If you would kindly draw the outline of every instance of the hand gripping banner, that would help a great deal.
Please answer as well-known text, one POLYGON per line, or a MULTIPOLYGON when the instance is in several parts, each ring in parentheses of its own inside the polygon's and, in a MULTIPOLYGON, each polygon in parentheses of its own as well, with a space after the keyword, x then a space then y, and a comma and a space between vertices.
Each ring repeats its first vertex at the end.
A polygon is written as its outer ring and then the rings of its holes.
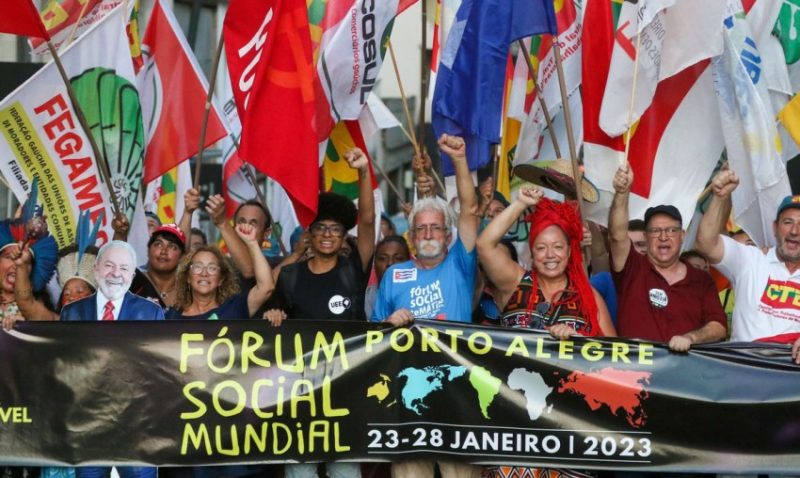
POLYGON ((541 333, 418 320, 411 328, 390 329, 382 325, 349 322, 289 320, 277 329, 261 321, 26 323, 0 335, 0 447, 2 464, 148 463, 161 466, 300 461, 390 461, 432 458, 486 464, 663 471, 788 473, 800 467, 800 367, 791 363, 788 347, 757 344, 726 344, 698 347, 687 354, 670 353, 663 345, 617 339, 556 341, 541 333))

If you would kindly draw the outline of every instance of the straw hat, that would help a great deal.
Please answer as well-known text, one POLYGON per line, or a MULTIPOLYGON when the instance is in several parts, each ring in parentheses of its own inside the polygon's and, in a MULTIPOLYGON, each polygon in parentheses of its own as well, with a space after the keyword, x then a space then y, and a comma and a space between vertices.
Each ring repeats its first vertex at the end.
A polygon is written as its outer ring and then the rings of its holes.
MULTIPOLYGON (((513 174, 529 182, 551 189, 564 195, 569 199, 577 199, 571 161, 564 159, 546 160, 538 160, 528 164, 521 164, 514 167, 513 174)), ((599 199, 599 193, 596 187, 584 176, 581 182, 581 193, 584 200, 595 204, 599 199)))

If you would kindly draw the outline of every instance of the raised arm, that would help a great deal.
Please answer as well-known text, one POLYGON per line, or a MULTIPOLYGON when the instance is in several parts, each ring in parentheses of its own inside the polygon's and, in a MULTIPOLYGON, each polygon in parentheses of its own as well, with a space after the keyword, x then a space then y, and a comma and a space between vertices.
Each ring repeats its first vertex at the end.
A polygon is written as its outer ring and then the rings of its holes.
POLYGON ((488 224, 477 239, 477 246, 480 262, 488 277, 500 293, 495 298, 500 308, 504 307, 511 293, 515 290, 524 271, 520 265, 511 259, 505 251, 505 247, 499 244, 502 238, 528 207, 534 207, 544 195, 540 188, 530 185, 524 185, 520 188, 517 198, 488 224))
POLYGON ((185 238, 191 238, 191 227, 193 213, 200 207, 201 198, 198 190, 194 188, 189 188, 184 194, 184 209, 178 225, 180 230, 183 232, 185 238))
POLYGON ((53 321, 58 320, 59 316, 34 298, 30 278, 33 257, 27 244, 14 261, 16 266, 15 295, 16 302, 21 314, 25 320, 36 321, 53 321))
MULTIPOLYGON (((252 278, 254 275, 254 265, 252 262, 248 247, 236 232, 225 214, 225 199, 220 195, 210 196, 207 202, 206 209, 213 223, 219 230, 234 263, 244 278, 252 278)), ((260 240, 263 238, 257 238, 257 244, 260 248, 260 240)))
POLYGON ((628 236, 629 204, 630 189, 633 182, 633 172, 627 162, 618 168, 613 180, 615 192, 609 213, 609 238, 611 257, 611 266, 614 271, 618 272, 622 270, 627 260, 631 247, 631 243, 628 236))
POLYGON ((710 263, 717 264, 722 260, 724 253, 724 244, 720 237, 720 232, 724 229, 731 211, 731 195, 739 183, 739 178, 733 170, 722 170, 713 179, 711 185, 712 196, 708 207, 702 218, 699 226, 695 244, 696 249, 708 257, 710 263))
POLYGON ((250 316, 254 315, 273 293, 275 286, 271 270, 266 258, 262 253, 260 241, 256 237, 256 232, 254 227, 248 224, 238 224, 235 229, 235 233, 247 250, 254 269, 256 284, 252 287, 248 293, 247 299, 248 311, 250 316))
POLYGON ((458 235, 466 251, 470 252, 474 249, 479 225, 480 216, 478 212, 477 196, 471 174, 468 167, 464 140, 460 137, 443 134, 439 139, 438 143, 441 150, 451 158, 455 171, 457 190, 460 206, 458 221, 458 235))
POLYGON ((362 264, 362 269, 366 271, 375 249, 375 205, 368 159, 360 149, 355 148, 345 153, 344 157, 347 161, 350 167, 358 171, 359 196, 358 203, 357 245, 362 264))

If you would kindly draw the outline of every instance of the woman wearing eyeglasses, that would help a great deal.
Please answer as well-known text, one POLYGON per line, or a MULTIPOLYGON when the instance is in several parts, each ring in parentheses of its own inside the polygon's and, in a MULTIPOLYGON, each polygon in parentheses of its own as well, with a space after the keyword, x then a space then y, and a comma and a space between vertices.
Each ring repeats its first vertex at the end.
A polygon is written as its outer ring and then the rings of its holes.
POLYGON ((215 246, 202 246, 184 256, 177 269, 176 278, 177 289, 176 306, 166 312, 166 319, 191 319, 196 320, 219 319, 245 319, 251 317, 267 300, 275 289, 269 264, 261 251, 254 227, 247 224, 237 224, 236 232, 246 245, 255 269, 256 285, 246 292, 240 292, 235 272, 230 263, 215 246))
POLYGON ((542 197, 542 190, 532 186, 522 186, 516 200, 490 223, 478 238, 477 247, 481 265, 496 289, 495 300, 502 313, 500 319, 501 325, 548 331, 555 338, 564 339, 573 335, 596 336, 617 336, 604 300, 590 284, 583 268, 580 244, 583 233, 581 222, 575 207, 568 203, 560 203, 542 197), (535 210, 526 218, 530 223, 529 241, 532 260, 531 270, 527 270, 511 259, 500 242, 506 232, 530 206, 535 210))

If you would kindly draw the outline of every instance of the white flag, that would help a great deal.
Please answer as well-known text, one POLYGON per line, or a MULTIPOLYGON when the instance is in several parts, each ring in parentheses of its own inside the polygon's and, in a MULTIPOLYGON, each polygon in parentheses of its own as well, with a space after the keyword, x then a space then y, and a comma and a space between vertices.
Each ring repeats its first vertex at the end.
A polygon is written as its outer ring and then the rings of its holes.
MULTIPOLYGON (((74 242, 78 216, 81 211, 89 210, 94 221, 104 212, 103 224, 98 235, 98 246, 107 242, 113 234, 110 225, 112 214, 108 185, 102 181, 87 135, 81 127, 63 81, 54 63, 50 62, 26 82, 0 102, 0 158, 0 170, 17 198, 22 202, 27 198, 31 180, 37 175, 40 179, 40 194, 50 231, 61 248, 74 242)), ((102 151, 110 163, 113 182, 123 210, 131 218, 139 189, 144 141, 139 101, 125 28, 125 13, 121 5, 92 27, 87 33, 65 50, 61 58, 77 98, 102 151)))
POLYGON ((615 137, 624 134, 650 105, 658 83, 663 80, 702 60, 722 53, 722 21, 725 16, 725 0, 640 0, 636 3, 628 1, 623 2, 617 29, 608 80, 600 114, 600 126, 608 135, 615 137), (633 107, 631 111, 630 101, 634 86, 635 59, 639 60, 633 107), (639 47, 637 56, 637 42, 639 47))
POLYGON ((772 225, 777 207, 782 199, 791 193, 785 166, 781 159, 780 142, 763 69, 761 65, 759 50, 751 34, 740 0, 729 0, 731 14, 725 21, 725 44, 724 53, 713 61, 718 104, 729 163, 740 179, 740 183, 732 196, 734 220, 742 227, 759 246, 774 245, 772 225))

